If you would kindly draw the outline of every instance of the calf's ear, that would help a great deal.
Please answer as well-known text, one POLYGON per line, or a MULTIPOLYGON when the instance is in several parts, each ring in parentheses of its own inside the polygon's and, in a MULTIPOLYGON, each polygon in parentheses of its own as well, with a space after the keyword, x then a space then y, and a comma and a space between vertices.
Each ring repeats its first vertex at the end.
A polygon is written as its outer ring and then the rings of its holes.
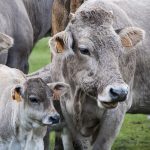
POLYGON ((19 85, 17 85, 17 86, 13 88, 12 93, 12 99, 18 102, 22 101, 21 100, 22 92, 22 87, 19 85))
POLYGON ((118 33, 120 37, 121 41, 123 47, 128 48, 132 48, 142 41, 143 40, 145 35, 145 31, 140 28, 136 27, 129 27, 119 30, 117 30, 118 33))
POLYGON ((11 36, 5 35, 7 34, 0 33, 0 51, 2 51, 8 49, 13 46, 14 41, 13 38, 9 37, 11 36))
POLYGON ((61 82, 56 82, 54 83, 49 83, 48 85, 53 92, 53 100, 59 100, 61 96, 68 92, 69 92, 69 90, 70 88, 68 84, 61 82))
POLYGON ((49 41, 49 45, 51 50, 53 54, 53 55, 57 55, 55 54, 61 53, 61 54, 67 51, 68 50, 70 50, 72 46, 73 41, 72 36, 70 31, 63 31, 61 32, 60 32, 53 36, 49 41))

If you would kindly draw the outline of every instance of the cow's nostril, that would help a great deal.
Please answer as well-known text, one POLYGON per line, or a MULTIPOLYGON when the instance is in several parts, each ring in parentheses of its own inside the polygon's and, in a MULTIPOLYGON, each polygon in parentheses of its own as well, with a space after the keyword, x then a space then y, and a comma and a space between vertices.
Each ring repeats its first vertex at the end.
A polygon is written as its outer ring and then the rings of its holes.
POLYGON ((61 117, 57 114, 54 115, 49 117, 49 122, 52 122, 52 124, 55 124, 59 123, 60 118, 61 117))
POLYGON ((128 89, 126 88, 122 88, 118 87, 120 88, 110 88, 110 95, 112 100, 115 101, 122 102, 120 101, 125 101, 127 97, 128 91, 128 89))
POLYGON ((93 72, 89 72, 88 75, 90 77, 94 75, 94 73, 93 72))

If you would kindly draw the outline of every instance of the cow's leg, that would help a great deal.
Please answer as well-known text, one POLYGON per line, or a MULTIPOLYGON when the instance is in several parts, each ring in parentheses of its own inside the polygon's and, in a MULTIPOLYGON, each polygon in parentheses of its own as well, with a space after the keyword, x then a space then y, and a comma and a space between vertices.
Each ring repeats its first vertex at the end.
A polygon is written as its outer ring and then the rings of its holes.
MULTIPOLYGON (((54 150, 63 150, 63 146, 61 136, 61 132, 60 131, 56 131, 55 134, 55 143, 54 150)), ((48 129, 48 130, 44 138, 44 150, 51 150, 50 147, 51 147, 51 143, 49 142, 51 142, 49 138, 50 138, 49 134, 50 136, 50 131, 49 130, 51 129, 48 129)))
POLYGON ((43 141, 44 139, 44 150, 49 150, 49 131, 47 131, 46 136, 45 134, 43 141))
POLYGON ((65 150, 74 150, 73 145, 72 136, 70 134, 69 130, 66 128, 64 128, 62 134, 62 138, 64 149, 65 150))
POLYGON ((75 135, 74 139, 73 139, 71 134, 69 130, 66 128, 64 128, 62 134, 62 138, 64 150, 90 150, 92 149, 90 145, 91 145, 90 142, 90 138, 83 137, 77 133, 77 135, 75 135))
POLYGON ((61 136, 61 132, 56 132, 55 143, 55 149, 53 150, 64 150, 61 136))
POLYGON ((115 139, 119 132, 124 119, 125 113, 126 111, 125 106, 121 105, 115 109, 109 110, 108 110, 104 116, 100 129, 100 130, 96 139, 96 140, 93 145, 93 150, 111 150, 112 145, 115 139))

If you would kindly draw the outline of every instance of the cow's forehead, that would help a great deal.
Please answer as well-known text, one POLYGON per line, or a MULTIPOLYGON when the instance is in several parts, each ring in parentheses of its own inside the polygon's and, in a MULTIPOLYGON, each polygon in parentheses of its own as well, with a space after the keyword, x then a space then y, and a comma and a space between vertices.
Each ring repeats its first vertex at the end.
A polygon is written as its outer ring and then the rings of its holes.
POLYGON ((77 11, 73 17, 71 21, 73 23, 83 24, 91 26, 94 25, 98 26, 103 25, 107 26, 112 25, 114 17, 112 11, 109 9, 105 8, 105 7, 102 2, 98 1, 100 2, 97 1, 93 3, 94 2, 90 1, 88 2, 83 4, 77 11), (91 4, 86 4, 89 3, 91 4))
POLYGON ((79 28, 75 31, 76 30, 71 30, 71 31, 73 34, 74 39, 77 43, 75 44, 80 45, 87 45, 87 46, 91 45, 90 47, 101 46, 104 44, 108 45, 106 46, 111 46, 113 43, 113 45, 117 44, 117 45, 119 44, 120 46, 120 39, 118 35, 117 35, 112 27, 107 28, 105 27, 97 27, 97 29, 96 30, 90 27, 87 27, 83 28, 79 28))
POLYGON ((49 88, 45 82, 41 79, 39 78, 34 78, 36 79, 31 79, 27 80, 26 85, 26 90, 30 96, 30 94, 33 94, 44 100, 46 100, 48 95, 49 96, 52 94, 49 88))
POLYGON ((80 38, 84 37, 89 38, 92 36, 96 37, 100 39, 105 38, 103 37, 108 37, 116 35, 115 31, 114 31, 113 27, 109 27, 97 26, 95 24, 95 27, 84 26, 80 26, 77 28, 73 26, 70 28, 72 33, 76 36, 76 38, 80 37, 80 38))

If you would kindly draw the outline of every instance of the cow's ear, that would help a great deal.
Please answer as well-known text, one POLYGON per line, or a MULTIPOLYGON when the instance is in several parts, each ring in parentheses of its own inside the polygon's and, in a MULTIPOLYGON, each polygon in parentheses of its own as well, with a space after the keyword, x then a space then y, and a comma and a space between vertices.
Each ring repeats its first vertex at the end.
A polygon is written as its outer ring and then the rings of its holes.
POLYGON ((73 41, 72 36, 70 31, 64 31, 60 32, 53 36, 49 41, 49 45, 51 50, 54 56, 55 55, 59 53, 61 53, 61 54, 71 49, 72 49, 72 45, 73 41))
POLYGON ((17 86, 13 88, 12 93, 12 99, 18 102, 20 102, 21 101, 22 93, 23 90, 21 86, 19 85, 17 85, 17 86))
POLYGON ((68 84, 61 82, 56 82, 54 83, 49 83, 48 85, 53 92, 53 100, 59 100, 61 96, 68 92, 69 92, 69 90, 70 88, 68 84))
POLYGON ((13 46, 14 41, 13 38, 12 38, 9 36, 5 34, 1 33, 0 34, 0 51, 8 49, 13 46))
POLYGON ((142 41, 143 40, 145 35, 145 31, 140 28, 136 27, 128 27, 123 29, 117 30, 117 31, 120 37, 121 41, 123 47, 128 48, 132 48, 142 41))

